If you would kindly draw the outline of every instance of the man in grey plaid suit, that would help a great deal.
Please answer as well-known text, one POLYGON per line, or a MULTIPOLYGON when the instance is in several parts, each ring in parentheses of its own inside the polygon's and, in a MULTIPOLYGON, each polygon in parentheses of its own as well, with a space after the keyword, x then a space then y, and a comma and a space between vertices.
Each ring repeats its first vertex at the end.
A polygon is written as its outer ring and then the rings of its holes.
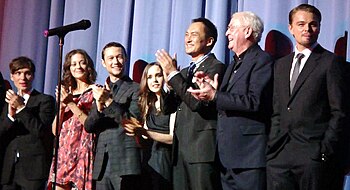
POLYGON ((131 190, 135 189, 139 189, 139 184, 141 170, 140 157, 140 151, 134 138, 126 135, 124 129, 121 125, 122 118, 131 117, 139 118, 140 112, 137 104, 138 98, 139 85, 131 80, 128 76, 124 75, 124 70, 127 60, 125 48, 120 43, 114 42, 110 42, 102 49, 102 64, 108 72, 110 76, 106 79, 106 83, 104 87, 97 85, 93 86, 94 104, 84 125, 87 132, 94 133, 98 135, 96 154, 93 172, 93 179, 96 180, 96 189, 102 190, 123 189, 131 190))

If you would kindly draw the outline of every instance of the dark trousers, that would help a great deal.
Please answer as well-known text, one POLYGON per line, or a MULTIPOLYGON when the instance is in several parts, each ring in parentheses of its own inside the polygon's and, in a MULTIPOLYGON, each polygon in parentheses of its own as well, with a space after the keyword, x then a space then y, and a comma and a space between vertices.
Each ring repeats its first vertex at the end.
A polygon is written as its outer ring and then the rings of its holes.
POLYGON ((266 188, 266 172, 265 168, 251 169, 229 169, 223 168, 221 172, 221 182, 223 190, 265 190, 266 188))
POLYGON ((179 153, 176 164, 173 169, 173 178, 174 190, 219 190, 221 189, 219 172, 217 167, 216 167, 214 162, 200 163, 190 163, 184 160, 182 155, 179 153))
POLYGON ((102 172, 100 175, 103 177, 101 179, 96 181, 96 189, 99 190, 137 190, 141 189, 140 184, 141 186, 141 180, 139 175, 128 175, 120 176, 116 174, 113 174, 110 169, 111 167, 110 165, 108 153, 106 152, 104 156, 102 172))
POLYGON ((114 177, 112 178, 107 176, 105 177, 100 181, 96 181, 96 189, 99 190, 137 190, 141 189, 140 184, 140 176, 136 175, 127 175, 125 176, 118 177, 114 177))
POLYGON ((343 185, 343 181, 342 170, 335 164, 334 160, 329 160, 325 162, 318 160, 314 160, 310 158, 309 150, 304 146, 289 142, 285 146, 277 156, 267 162, 267 184, 268 190, 337 190, 341 190, 343 185))
POLYGON ((154 190, 172 190, 172 183, 168 180, 166 179, 157 172, 155 171, 150 167, 149 168, 149 172, 151 180, 151 189, 154 190))
POLYGON ((15 165, 15 169, 13 174, 12 182, 9 184, 4 185, 2 186, 2 190, 44 190, 46 186, 46 180, 48 179, 34 180, 28 180, 23 170, 22 164, 27 164, 25 163, 19 162, 15 165))

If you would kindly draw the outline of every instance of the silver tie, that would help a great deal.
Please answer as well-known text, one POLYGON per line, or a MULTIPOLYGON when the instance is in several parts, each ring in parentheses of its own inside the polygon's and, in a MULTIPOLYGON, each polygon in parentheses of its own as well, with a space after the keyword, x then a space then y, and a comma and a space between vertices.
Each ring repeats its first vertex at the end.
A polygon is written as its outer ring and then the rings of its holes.
POLYGON ((290 94, 292 94, 292 92, 298 77, 300 68, 301 60, 304 56, 304 54, 300 53, 296 56, 297 61, 296 61, 292 75, 292 77, 290 83, 290 94))

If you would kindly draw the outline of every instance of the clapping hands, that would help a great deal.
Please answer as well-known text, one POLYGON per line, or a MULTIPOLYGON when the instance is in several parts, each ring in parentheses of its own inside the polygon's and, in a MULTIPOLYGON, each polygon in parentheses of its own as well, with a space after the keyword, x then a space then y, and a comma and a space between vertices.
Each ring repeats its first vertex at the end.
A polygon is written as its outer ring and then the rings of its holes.
POLYGON ((191 86, 187 91, 191 93, 192 96, 199 100, 210 101, 214 99, 216 92, 217 87, 218 89, 218 74, 216 74, 214 75, 214 79, 212 79, 202 71, 199 71, 195 73, 194 78, 196 82, 199 87, 199 89, 193 89, 191 86))

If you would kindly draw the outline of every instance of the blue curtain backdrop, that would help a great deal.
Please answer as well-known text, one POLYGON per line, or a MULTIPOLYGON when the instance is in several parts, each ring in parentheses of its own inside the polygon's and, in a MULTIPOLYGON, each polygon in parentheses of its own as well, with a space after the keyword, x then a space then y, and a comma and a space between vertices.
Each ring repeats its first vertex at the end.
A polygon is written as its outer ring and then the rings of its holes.
MULTIPOLYGON (((58 58, 58 37, 54 36, 47 38, 43 35, 43 30, 77 22, 85 18, 92 22, 90 29, 71 32, 65 36, 64 55, 69 51, 76 48, 81 48, 86 50, 94 60, 98 76, 97 82, 103 84, 107 74, 101 63, 101 48, 110 41, 117 41, 125 45, 128 51, 130 66, 128 70, 131 77, 133 63, 138 59, 142 59, 151 62, 155 60, 155 53, 157 49, 164 48, 172 54, 177 52, 179 65, 183 67, 188 66, 189 58, 184 52, 184 34, 192 19, 199 17, 207 17, 217 26, 219 34, 218 41, 213 51, 220 60, 226 63, 230 61, 232 54, 227 48, 227 41, 225 35, 226 28, 232 13, 239 11, 253 11, 262 18, 265 25, 265 30, 260 44, 264 49, 266 36, 270 30, 276 30, 292 39, 288 31, 288 12, 294 7, 302 3, 308 3, 314 5, 320 9, 323 16, 319 41, 327 49, 333 52, 337 40, 344 35, 345 31, 350 31, 350 0, 329 1, 321 0, 291 0, 287 1, 275 0, 149 0, 21 0, 0 0, 0 69, 6 79, 9 79, 8 64, 12 58, 22 55, 28 56, 35 61, 37 69, 34 87, 40 91, 53 95, 57 80, 58 58)), ((348 61, 350 57, 350 52, 349 47, 346 52, 348 61)))

